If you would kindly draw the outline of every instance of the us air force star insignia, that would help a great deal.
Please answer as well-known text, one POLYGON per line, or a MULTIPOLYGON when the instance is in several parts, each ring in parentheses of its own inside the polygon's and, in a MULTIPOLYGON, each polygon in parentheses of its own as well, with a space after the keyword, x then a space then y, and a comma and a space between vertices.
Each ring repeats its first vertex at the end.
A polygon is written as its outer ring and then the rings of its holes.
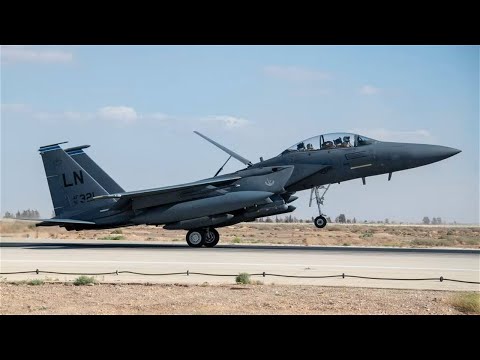
POLYGON ((265 182, 266 185, 269 186, 273 186, 275 182, 276 181, 267 178, 267 180, 265 182))

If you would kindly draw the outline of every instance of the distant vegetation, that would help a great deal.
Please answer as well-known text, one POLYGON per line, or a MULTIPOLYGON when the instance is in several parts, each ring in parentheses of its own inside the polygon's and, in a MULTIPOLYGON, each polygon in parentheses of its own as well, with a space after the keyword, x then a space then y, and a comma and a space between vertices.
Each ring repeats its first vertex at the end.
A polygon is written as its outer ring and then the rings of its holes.
POLYGON ((15 215, 14 214, 9 212, 10 211, 6 211, 3 217, 3 218, 12 219, 38 219, 40 218, 40 214, 37 210, 33 210, 30 209, 26 210, 21 211, 23 212, 17 211, 15 215))
POLYGON ((305 220, 303 219, 299 219, 296 217, 291 216, 293 215, 287 215, 289 216, 282 217, 276 216, 274 220, 273 219, 269 217, 265 217, 256 219, 256 222, 274 223, 304 223, 304 222, 308 223, 314 221, 309 219, 305 220))
POLYGON ((422 220, 423 224, 427 225, 431 224, 432 225, 439 225, 443 224, 441 217, 433 217, 430 221, 429 217, 425 216, 422 220))
MULTIPOLYGON (((383 220, 367 220, 359 221, 354 217, 353 219, 347 218, 345 214, 340 214, 334 218, 334 221, 332 221, 331 217, 326 217, 328 223, 353 224, 359 223, 368 224, 404 224, 404 222, 391 221, 388 217, 383 220)), ((265 223, 312 223, 315 217, 313 216, 309 219, 302 219, 291 215, 283 216, 277 216, 273 219, 270 217, 265 217, 256 219, 256 222, 265 223)), ((426 215, 419 223, 427 225, 437 225, 448 224, 440 217, 432 217, 431 219, 426 215)), ((455 221, 449 224, 453 225, 457 225, 456 221, 455 221)))

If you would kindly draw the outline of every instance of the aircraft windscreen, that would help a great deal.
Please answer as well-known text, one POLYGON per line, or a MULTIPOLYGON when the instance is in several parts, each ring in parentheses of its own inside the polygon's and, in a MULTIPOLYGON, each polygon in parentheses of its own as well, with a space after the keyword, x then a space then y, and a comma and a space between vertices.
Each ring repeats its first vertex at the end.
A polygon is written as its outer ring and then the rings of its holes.
POLYGON ((319 135, 302 141, 294 145, 283 151, 281 155, 292 152, 313 151, 338 148, 342 149, 367 145, 374 143, 376 140, 360 135, 349 133, 331 133, 329 134, 319 135))
POLYGON ((376 142, 376 140, 363 136, 359 135, 358 134, 357 139, 356 146, 360 146, 372 144, 372 143, 376 142))

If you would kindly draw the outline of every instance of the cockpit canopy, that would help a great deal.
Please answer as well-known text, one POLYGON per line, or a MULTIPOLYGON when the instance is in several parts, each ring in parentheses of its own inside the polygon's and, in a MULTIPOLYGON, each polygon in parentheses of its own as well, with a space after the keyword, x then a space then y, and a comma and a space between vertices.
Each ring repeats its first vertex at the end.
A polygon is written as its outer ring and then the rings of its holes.
POLYGON ((367 145, 377 142, 378 141, 361 135, 348 133, 331 133, 329 134, 319 135, 302 141, 294 145, 283 151, 281 155, 291 152, 298 151, 311 151, 331 149, 337 148, 342 149, 367 145))

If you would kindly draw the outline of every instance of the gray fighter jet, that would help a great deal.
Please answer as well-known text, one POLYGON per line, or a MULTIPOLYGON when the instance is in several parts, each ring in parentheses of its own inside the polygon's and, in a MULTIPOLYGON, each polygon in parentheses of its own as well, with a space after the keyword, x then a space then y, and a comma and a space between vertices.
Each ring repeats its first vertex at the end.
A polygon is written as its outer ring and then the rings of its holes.
POLYGON ((327 222, 321 208, 325 195, 331 184, 361 178, 364 185, 366 177, 388 173, 388 181, 394 172, 430 164, 457 154, 460 150, 448 147, 433 145, 387 142, 378 141, 358 134, 336 133, 321 135, 304 140, 288 148, 277 156, 255 164, 202 134, 194 132, 230 155, 227 161, 232 157, 247 165, 244 169, 225 175, 219 175, 226 163, 210 178, 186 184, 136 191, 126 192, 83 151, 89 144, 63 150, 60 143, 40 147, 39 151, 42 157, 55 213, 55 218, 42 220, 36 226, 59 226, 72 230, 112 228, 142 224, 163 225, 165 229, 187 229, 186 242, 193 247, 213 247, 219 242, 219 233, 215 228, 252 221, 257 218, 291 212, 296 209, 290 203, 296 200, 295 192, 311 189, 310 206, 315 198, 319 213, 314 222, 316 227, 323 228, 327 222))

